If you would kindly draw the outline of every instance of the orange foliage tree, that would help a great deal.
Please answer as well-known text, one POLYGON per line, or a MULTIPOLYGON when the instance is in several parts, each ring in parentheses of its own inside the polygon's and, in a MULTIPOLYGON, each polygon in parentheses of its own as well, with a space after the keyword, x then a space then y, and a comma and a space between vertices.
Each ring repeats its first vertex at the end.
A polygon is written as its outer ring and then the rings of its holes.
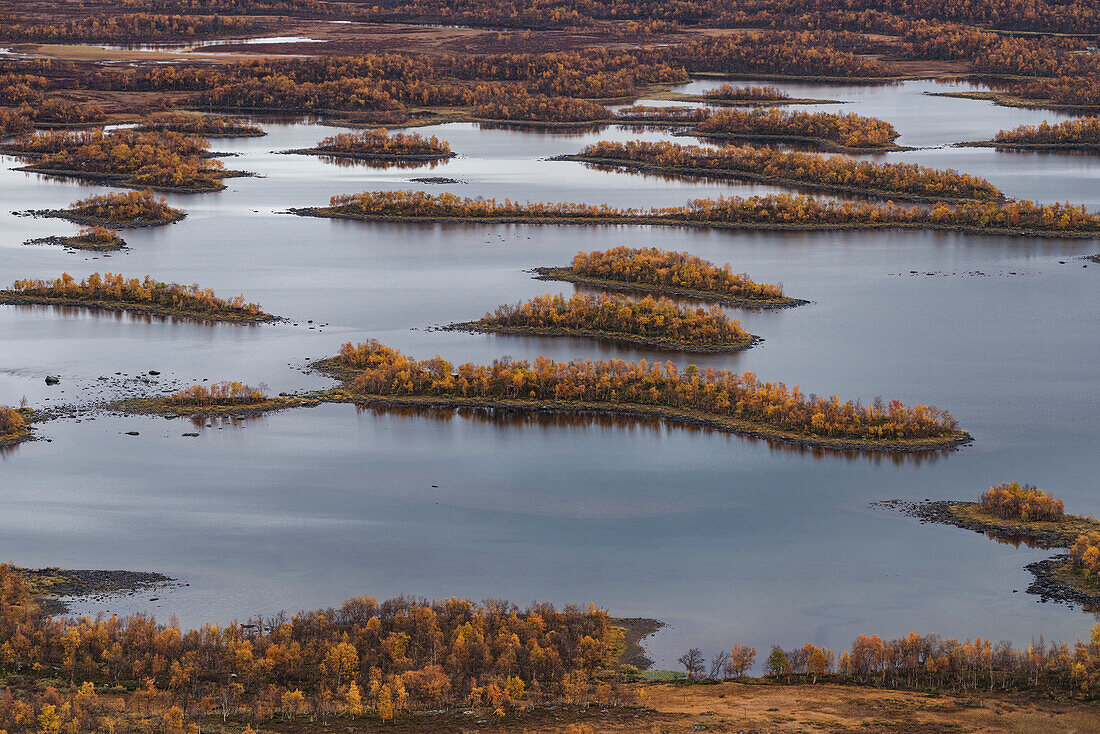
POLYGON ((981 495, 980 504, 983 510, 1004 519, 1031 521, 1051 521, 1061 519, 1064 515, 1064 502, 1031 485, 1021 485, 1017 482, 1005 482, 992 487, 981 495))

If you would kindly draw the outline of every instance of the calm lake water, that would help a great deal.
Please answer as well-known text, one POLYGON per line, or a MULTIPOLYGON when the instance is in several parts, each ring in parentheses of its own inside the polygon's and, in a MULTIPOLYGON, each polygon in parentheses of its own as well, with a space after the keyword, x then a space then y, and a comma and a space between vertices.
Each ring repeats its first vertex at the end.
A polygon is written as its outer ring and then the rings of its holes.
MULTIPOLYGON (((808 640, 842 650, 861 632, 895 636, 912 631, 1028 642, 1033 636, 1073 640, 1095 622, 1089 615, 1023 593, 1031 577, 1022 567, 1048 553, 996 544, 975 533, 918 522, 868 506, 877 499, 974 498, 992 483, 1030 481, 1063 497, 1070 512, 1100 514, 1100 451, 1099 267, 1078 257, 1100 252, 1097 241, 975 236, 920 232, 759 233, 648 227, 402 225, 309 219, 283 214, 287 207, 324 204, 331 195, 373 189, 423 188, 471 196, 643 206, 680 204, 691 198, 766 193, 780 189, 721 181, 664 180, 545 160, 600 139, 663 139, 668 133, 618 129, 561 133, 491 130, 458 123, 420 131, 448 139, 460 157, 432 169, 376 169, 272 152, 312 145, 333 127, 263 120, 266 138, 212 141, 230 166, 260 176, 230 180, 222 193, 168 197, 190 214, 180 225, 123 233, 131 249, 106 257, 21 244, 28 238, 76 232, 66 221, 14 216, 23 209, 58 208, 103 188, 9 170, 19 162, 5 157, 0 175, 0 281, 109 270, 213 287, 221 296, 241 294, 298 325, 218 326, 36 308, 0 307, 0 404, 84 404, 136 390, 173 389, 196 380, 242 379, 278 391, 326 387, 330 381, 301 371, 307 361, 334 353, 343 342, 378 338, 415 356, 484 361, 497 357, 642 358, 747 370, 817 393, 869 401, 876 395, 949 408, 977 441, 961 451, 924 458, 800 451, 745 438, 645 423, 362 411, 338 404, 195 428, 190 421, 88 414, 40 426, 40 440, 0 453, 0 557, 20 564, 163 571, 190 586, 81 608, 148 611, 187 625, 331 605, 361 594, 595 602, 621 615, 658 617, 670 623, 649 645, 659 665, 670 666, 689 645, 711 652, 736 644, 796 646, 808 640), (623 245, 680 249, 746 272, 812 304, 780 312, 729 311, 766 342, 744 353, 695 357, 580 340, 520 338, 431 331, 429 327, 477 317, 498 305, 573 286, 530 279, 530 268, 568 263, 575 251, 623 245), (446 176, 461 184, 409 183, 417 176, 446 176), (147 383, 124 382, 150 369, 163 374, 147 383), (46 387, 45 374, 61 374, 62 385, 46 387)), ((916 150, 876 158, 955 168, 986 177, 1013 197, 1100 205, 1100 158, 952 148, 950 144, 1061 116, 925 94, 966 89, 914 81, 892 86, 779 85, 796 96, 846 100, 841 109, 889 119, 916 150)), ((697 92, 718 82, 694 82, 684 91, 697 92)))

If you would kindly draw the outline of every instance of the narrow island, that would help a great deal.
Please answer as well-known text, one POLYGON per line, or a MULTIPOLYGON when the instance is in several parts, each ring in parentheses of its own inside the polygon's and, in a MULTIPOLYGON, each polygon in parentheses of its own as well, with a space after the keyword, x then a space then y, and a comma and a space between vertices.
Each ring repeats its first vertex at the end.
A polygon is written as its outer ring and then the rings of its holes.
POLYGON ((761 182, 840 193, 850 193, 886 198, 929 202, 946 201, 1004 201, 1002 192, 986 180, 952 170, 938 170, 915 164, 881 163, 855 160, 841 156, 824 156, 812 153, 778 150, 773 148, 731 145, 715 148, 676 144, 667 141, 651 142, 642 141, 620 142, 600 141, 585 148, 580 154, 559 156, 555 160, 570 160, 637 171, 650 171, 692 176, 709 176, 761 182))
POLYGON ((765 439, 826 448, 898 452, 951 449, 972 441, 949 412, 925 405, 905 406, 897 401, 886 403, 878 398, 870 405, 803 394, 797 386, 790 390, 782 383, 760 382, 752 372, 738 373, 690 365, 682 371, 671 363, 577 360, 565 363, 539 357, 532 363, 503 357, 488 365, 468 363, 455 368, 440 357, 417 361, 375 340, 360 345, 345 344, 337 356, 312 364, 316 369, 343 380, 343 387, 328 391, 324 399, 379 406, 468 407, 511 409, 544 412, 600 412, 656 417, 671 423, 690 424, 765 439))
POLYGON ((532 95, 521 89, 494 90, 490 99, 472 108, 470 119, 523 125, 553 127, 589 126, 595 123, 604 123, 613 121, 614 116, 608 108, 600 104, 580 98, 537 94, 532 95))
POLYGON ((940 203, 933 207, 832 201, 785 194, 693 200, 683 206, 648 208, 619 208, 606 204, 499 201, 489 198, 465 198, 449 193, 434 195, 424 191, 375 191, 332 196, 328 207, 290 208, 289 213, 302 216, 370 221, 507 223, 526 224, 655 225, 768 230, 840 230, 923 229, 1003 235, 1093 238, 1100 234, 1100 217, 1081 206, 1057 203, 1040 205, 1030 201, 940 203))
POLYGON ((902 511, 925 522, 950 525, 982 533, 1000 542, 1046 549, 1065 549, 1067 553, 1025 566, 1036 578, 1026 591, 1046 599, 1079 604, 1090 610, 1100 610, 1100 521, 1090 517, 1065 514, 1063 501, 1036 487, 1016 482, 1004 482, 984 492, 978 502, 958 501, 933 501, 907 503, 896 500, 877 504, 902 511))
POLYGON ((314 148, 289 150, 284 152, 371 161, 437 161, 455 157, 448 142, 434 136, 427 138, 415 133, 390 133, 385 127, 356 133, 342 133, 322 139, 314 148))
POLYGON ((657 248, 629 248, 621 246, 604 251, 578 252, 569 267, 545 267, 535 269, 537 279, 566 281, 621 292, 647 292, 663 296, 702 299, 733 307, 782 308, 802 305, 808 302, 784 296, 782 284, 756 283, 747 273, 735 274, 730 263, 720 267, 685 252, 664 251, 657 248))
POLYGON ((710 118, 713 114, 709 109, 692 107, 676 106, 666 106, 662 107, 642 105, 635 105, 618 110, 615 115, 615 122, 619 123, 651 125, 683 125, 694 126, 710 118))
POLYGON ((30 245, 53 245, 77 250, 100 251, 115 251, 125 247, 125 242, 114 229, 96 225, 90 227, 82 228, 77 235, 65 236, 52 236, 28 240, 23 244, 30 245))
POLYGON ((147 122, 134 128, 141 132, 160 131, 167 131, 210 138, 229 138, 262 137, 267 134, 263 129, 239 117, 205 114, 193 112, 172 112, 153 115, 147 122))
POLYGON ((89 226, 120 228, 135 228, 167 225, 181 220, 187 215, 184 211, 168 206, 164 197, 156 197, 150 189, 140 191, 94 195, 74 202, 64 209, 54 210, 40 210, 29 212, 36 216, 54 217, 89 226))
POLYGON ((771 109, 731 110, 719 111, 698 124, 689 134, 699 137, 721 140, 756 140, 809 143, 831 150, 843 152, 862 152, 900 150, 906 149, 894 143, 899 134, 891 124, 882 120, 853 114, 812 113, 771 109))
POLYGON ((739 86, 724 82, 718 87, 707 91, 702 94, 686 94, 670 93, 663 96, 664 99, 689 102, 702 102, 713 105, 722 106, 766 107, 791 104, 841 104, 839 100, 807 98, 795 98, 783 91, 774 87, 749 85, 739 86))
POLYGON ((513 306, 504 305, 476 321, 449 325, 448 329, 494 333, 595 338, 656 348, 705 353, 739 351, 752 347, 762 339, 743 329, 738 321, 732 321, 717 305, 710 308, 685 308, 664 297, 657 299, 650 296, 637 300, 621 295, 575 295, 567 299, 560 295, 547 294, 513 306))
POLYGON ((236 381, 225 381, 208 385, 196 384, 168 396, 147 398, 137 398, 119 401, 110 405, 112 409, 132 414, 175 415, 199 415, 203 416, 222 415, 254 415, 288 408, 319 404, 319 400, 307 397, 269 395, 265 386, 255 387, 236 381))
POLYGON ((120 274, 95 273, 78 282, 69 273, 65 273, 54 281, 36 280, 17 280, 9 290, 0 290, 0 304, 21 305, 48 305, 131 312, 216 322, 255 323, 277 320, 275 316, 263 312, 258 304, 245 302, 242 296, 227 300, 216 297, 211 289, 159 282, 147 275, 143 279, 133 278, 127 279, 120 274))
POLYGON ((1100 152, 1100 117, 1082 117, 1068 120, 1052 125, 1045 121, 1038 125, 1023 125, 1012 130, 998 132, 992 140, 958 143, 958 147, 989 147, 1014 150, 1063 150, 1067 151, 1100 152))
POLYGON ((29 426, 28 409, 18 409, 0 405, 0 447, 10 446, 32 438, 32 434, 29 426))
POLYGON ((221 179, 245 174, 225 170, 223 162, 213 158, 208 151, 209 143, 205 138, 166 131, 142 132, 130 129, 114 129, 109 131, 57 132, 26 136, 0 146, 0 152, 34 161, 18 170, 56 176, 72 177, 99 182, 109 182, 132 188, 191 193, 217 191, 226 188, 221 179))

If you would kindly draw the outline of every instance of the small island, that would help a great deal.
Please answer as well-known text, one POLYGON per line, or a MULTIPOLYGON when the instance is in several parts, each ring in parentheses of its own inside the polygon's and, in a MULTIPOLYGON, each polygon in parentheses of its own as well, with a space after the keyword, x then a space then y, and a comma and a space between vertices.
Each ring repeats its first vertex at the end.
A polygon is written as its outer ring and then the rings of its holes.
POLYGON ((323 139, 313 148, 291 150, 285 152, 290 153, 346 158, 367 161, 437 161, 455 157, 448 142, 435 137, 425 138, 415 133, 390 133, 385 127, 356 133, 342 133, 323 139))
POLYGON ((23 244, 30 245, 53 245, 77 250, 100 251, 112 251, 121 249, 125 246, 125 242, 118 234, 116 230, 96 225, 91 227, 82 228, 77 235, 67 236, 52 236, 28 240, 23 244))
POLYGON ((958 143, 958 147, 990 147, 1013 150, 1054 150, 1079 151, 1095 153, 1100 152, 1100 117, 1083 117, 1068 120, 1052 125, 1045 121, 1038 125, 1023 125, 1012 130, 998 132, 992 140, 958 143))
POLYGON ((66 209, 32 211, 33 215, 65 219, 83 225, 118 228, 135 228, 167 225, 181 220, 187 215, 184 211, 168 206, 164 197, 156 197, 150 188, 142 191, 96 195, 71 203, 66 209))
POLYGON ((1100 521, 1090 517, 1066 514, 1063 502, 1041 489, 1017 482, 1005 482, 992 487, 982 494, 978 502, 958 501, 933 501, 907 503, 895 500, 878 504, 895 509, 926 522, 950 525, 979 532, 1004 543, 1047 549, 1066 549, 1068 553, 1030 564, 1026 567, 1036 578, 1026 592, 1058 601, 1081 604, 1088 609, 1100 609, 1100 521))
POLYGON ((730 263, 720 267, 685 252, 664 251, 657 248, 629 248, 622 246, 603 251, 581 252, 574 256, 571 267, 545 267, 535 269, 537 279, 565 281, 622 292, 649 292, 657 295, 701 299, 735 307, 768 308, 782 308, 802 305, 808 302, 784 296, 782 284, 756 283, 746 273, 735 274, 730 263))
POLYGON ((650 125, 695 125, 709 119, 712 115, 710 109, 679 106, 669 106, 661 107, 641 105, 635 105, 617 110, 614 122, 650 125))
POLYGON ((840 104, 838 100, 803 98, 793 98, 782 90, 769 86, 736 86, 729 83, 723 83, 718 87, 707 91, 702 94, 669 94, 666 98, 684 101, 699 102, 723 106, 772 106, 790 104, 840 104))
POLYGON ((373 339, 360 345, 345 344, 336 357, 313 363, 312 367, 342 380, 344 386, 327 392, 324 399, 379 406, 462 407, 502 408, 550 413, 559 412, 604 413, 659 418, 673 424, 685 424, 783 442, 824 448, 900 452, 952 449, 973 440, 947 411, 924 405, 907 407, 897 401, 885 402, 878 398, 870 405, 805 395, 796 387, 790 390, 782 383, 762 382, 751 372, 737 373, 690 365, 682 370, 671 363, 578 360, 560 363, 541 356, 532 362, 500 358, 490 365, 467 363, 456 368, 440 357, 417 361, 373 339))
POLYGON ((255 387, 236 381, 224 381, 208 385, 196 384, 171 395, 161 397, 128 399, 111 404, 112 409, 132 414, 207 416, 220 415, 255 415, 295 407, 319 404, 319 399, 294 396, 269 396, 265 386, 255 387))
POLYGON ((191 112, 171 112, 154 115, 145 123, 134 129, 141 131, 168 131, 211 138, 228 138, 261 137, 267 135, 263 129, 239 117, 214 115, 191 112))
POLYGON ((547 294, 513 306, 503 305, 477 321, 449 325, 448 329, 498 333, 595 338, 657 348, 696 352, 719 352, 740 351, 751 347, 762 340, 743 329, 738 321, 731 320, 719 307, 703 308, 684 308, 663 297, 655 300, 651 295, 638 301, 622 295, 575 295, 567 299, 560 295, 547 294))
POLYGON ((30 439, 32 435, 30 430, 28 417, 29 409, 17 409, 6 406, 0 405, 0 447, 10 446, 30 439))
POLYGON ((689 134, 710 139, 757 140, 810 143, 827 149, 843 152, 857 152, 905 150, 894 143, 899 134, 891 124, 882 120, 853 114, 812 113, 771 109, 725 110, 716 113, 696 126, 689 134))
POLYGON ((881 163, 855 160, 841 156, 829 156, 763 147, 728 145, 718 148, 678 145, 667 141, 653 142, 640 141, 618 142, 600 141, 585 148, 580 154, 559 156, 556 160, 570 160, 643 172, 650 171, 692 176, 723 177, 840 193, 852 193, 883 198, 931 202, 942 201, 1004 201, 1002 192, 985 179, 951 170, 938 170, 915 164, 881 163))
POLYGON ((226 188, 221 179, 245 174, 225 170, 224 165, 208 152, 209 144, 205 138, 166 131, 142 132, 130 129, 114 129, 107 132, 100 130, 81 132, 56 132, 23 137, 0 146, 0 152, 34 161, 18 170, 49 175, 72 177, 93 181, 115 183, 132 188, 191 193, 217 191, 226 188))
POLYGON ((135 278, 127 279, 120 274, 95 273, 78 282, 69 273, 65 273, 54 281, 36 280, 17 280, 9 290, 0 290, 0 304, 65 306, 104 310, 123 311, 217 322, 256 323, 277 320, 274 316, 264 313, 258 304, 245 302, 242 296, 227 300, 216 297, 212 290, 193 285, 189 286, 159 282, 147 275, 142 279, 135 278))

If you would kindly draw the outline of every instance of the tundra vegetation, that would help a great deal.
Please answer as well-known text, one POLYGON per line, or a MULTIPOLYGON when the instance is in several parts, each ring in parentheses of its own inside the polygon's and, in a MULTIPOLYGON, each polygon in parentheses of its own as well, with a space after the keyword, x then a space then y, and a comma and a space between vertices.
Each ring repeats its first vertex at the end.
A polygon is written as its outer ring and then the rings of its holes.
POLYGON ((590 408, 645 413, 674 420, 701 422, 722 429, 818 445, 884 449, 943 448, 970 440, 949 412, 925 405, 906 406, 896 400, 887 403, 877 398, 871 405, 803 394, 797 386, 789 390, 783 383, 759 381, 751 371, 740 374, 691 365, 682 371, 671 363, 577 360, 566 363, 539 357, 533 363, 504 357, 488 365, 468 363, 455 368, 440 357, 417 361, 377 341, 357 345, 345 344, 336 357, 320 364, 344 375, 354 396, 390 399, 459 404, 497 403, 537 409, 554 408, 543 401, 554 401, 562 408, 590 408))
POLYGON ((855 114, 813 113, 767 109, 739 110, 731 109, 717 112, 695 126, 693 134, 701 137, 721 139, 774 139, 812 142, 834 150, 886 150, 899 149, 894 143, 899 134, 889 122, 855 114))
POLYGON ((710 262, 684 252, 667 251, 656 248, 631 248, 620 246, 604 251, 578 252, 569 268, 541 268, 536 271, 540 278, 567 281, 626 291, 648 291, 661 295, 707 299, 728 305, 765 307, 799 305, 804 302, 784 296, 782 284, 757 283, 746 273, 735 274, 730 264, 719 267, 710 262))
POLYGON ((1045 121, 1037 125, 1024 125, 1011 130, 997 132, 993 140, 962 144, 968 146, 978 146, 1011 149, 1039 149, 1100 151, 1100 117, 1083 117, 1063 121, 1052 125, 1045 121))
POLYGON ((212 289, 160 282, 147 275, 143 279, 135 278, 128 279, 120 274, 106 273, 102 275, 94 273, 79 281, 65 272, 61 277, 51 281, 41 280, 16 280, 11 289, 0 291, 0 303, 24 305, 59 305, 111 310, 136 311, 159 315, 187 317, 215 321, 259 322, 275 318, 263 312, 258 304, 246 302, 242 296, 227 300, 216 297, 212 289))
POLYGON ((732 321, 717 305, 708 309, 681 307, 669 299, 648 297, 638 300, 620 295, 575 295, 569 298, 548 294, 514 305, 503 305, 476 321, 456 326, 477 331, 565 336, 598 337, 612 340, 687 351, 734 351, 751 347, 758 339, 743 329, 738 321, 732 321))

